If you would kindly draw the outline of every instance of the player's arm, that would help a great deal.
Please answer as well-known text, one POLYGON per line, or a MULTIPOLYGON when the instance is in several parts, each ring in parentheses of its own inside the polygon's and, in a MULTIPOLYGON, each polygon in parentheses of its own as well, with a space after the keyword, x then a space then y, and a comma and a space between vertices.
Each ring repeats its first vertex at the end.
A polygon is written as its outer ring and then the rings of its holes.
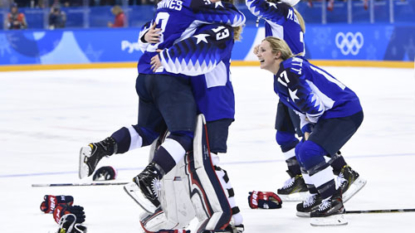
POLYGON ((281 19, 286 17, 288 15, 289 7, 288 5, 284 4, 278 4, 270 2, 266 0, 246 0, 246 5, 253 15, 267 19, 273 21, 277 21, 281 19))
POLYGON ((142 52, 145 52, 147 47, 150 43, 158 43, 160 39, 160 30, 162 29, 156 28, 156 23, 152 21, 149 22, 148 22, 143 25, 139 34, 138 41, 139 47, 142 52))
POLYGON ((191 76, 195 76, 207 73, 213 70, 222 59, 231 52, 232 44, 234 43, 233 38, 233 28, 226 25, 219 25, 206 25, 201 28, 197 34, 185 40, 179 42, 167 49, 161 51, 159 55, 156 59, 159 59, 165 70, 172 73, 179 73, 191 76))
POLYGON ((233 4, 220 1, 200 7, 197 11, 195 11, 197 19, 202 22, 209 23, 214 23, 225 24, 229 25, 233 27, 243 26, 245 24, 246 18, 244 14, 236 8, 233 4))
POLYGON ((316 123, 319 117, 325 113, 325 107, 319 96, 314 92, 312 90, 311 85, 314 85, 308 80, 306 80, 304 72, 301 67, 297 67, 293 66, 293 67, 285 69, 280 75, 277 80, 278 82, 285 83, 286 85, 289 96, 292 101, 296 106, 306 117, 306 119, 312 123, 316 123))

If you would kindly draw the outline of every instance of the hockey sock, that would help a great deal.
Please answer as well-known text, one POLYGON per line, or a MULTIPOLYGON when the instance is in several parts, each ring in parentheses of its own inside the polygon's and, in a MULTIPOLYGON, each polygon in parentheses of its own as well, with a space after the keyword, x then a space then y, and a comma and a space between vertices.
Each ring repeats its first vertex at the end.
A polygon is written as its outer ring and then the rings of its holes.
POLYGON ((187 135, 189 134, 185 133, 172 132, 161 145, 159 149, 155 153, 153 160, 158 165, 163 169, 166 174, 173 169, 173 168, 184 156, 186 152, 192 148, 192 138, 187 135))
POLYGON ((342 168, 347 165, 347 164, 344 158, 340 153, 341 152, 337 152, 335 155, 331 156, 331 160, 329 162, 333 169, 334 174, 338 175, 341 171, 342 168))
POLYGON ((123 127, 117 131, 110 136, 116 141, 118 147, 117 154, 121 154, 134 149, 149 145, 158 137, 157 133, 149 129, 135 125, 133 126, 123 127))

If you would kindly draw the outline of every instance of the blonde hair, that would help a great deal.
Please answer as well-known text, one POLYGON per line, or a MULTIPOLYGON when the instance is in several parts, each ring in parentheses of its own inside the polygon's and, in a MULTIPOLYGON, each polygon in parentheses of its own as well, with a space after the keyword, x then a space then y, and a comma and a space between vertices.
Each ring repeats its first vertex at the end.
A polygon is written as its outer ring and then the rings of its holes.
POLYGON ((243 29, 243 27, 241 26, 237 26, 239 27, 233 27, 234 31, 234 39, 235 41, 239 41, 243 38, 241 36, 243 29))
POLYGON ((299 21, 301 28, 304 34, 306 30, 305 22, 301 14, 293 7, 292 7, 296 16, 297 16, 297 18, 299 21))
POLYGON ((281 54, 281 58, 282 60, 286 60, 294 56, 292 53, 292 52, 287 43, 283 40, 282 39, 270 36, 268 37, 267 37, 262 41, 266 41, 269 42, 273 54, 277 54, 279 51, 281 54))
POLYGON ((116 5, 115 6, 111 8, 111 12, 115 15, 119 15, 118 14, 123 12, 122 8, 120 6, 116 5))

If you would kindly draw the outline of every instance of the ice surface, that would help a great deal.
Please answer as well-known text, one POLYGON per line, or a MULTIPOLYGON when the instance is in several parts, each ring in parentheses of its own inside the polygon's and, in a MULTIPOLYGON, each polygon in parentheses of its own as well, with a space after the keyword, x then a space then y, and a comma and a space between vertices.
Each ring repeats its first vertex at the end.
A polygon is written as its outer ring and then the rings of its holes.
MULTIPOLYGON (((77 174, 79 148, 91 142, 102 140, 120 127, 136 123, 138 100, 135 91, 135 78, 137 74, 136 69, 102 69, 98 70, 71 70, 0 73, 0 143, 1 147, 0 192, 0 232, 54 232, 58 228, 51 215, 43 214, 39 209, 44 194, 73 195, 76 204, 84 206, 87 215, 86 222, 89 233, 142 232, 138 221, 141 210, 124 192, 121 186, 93 187, 33 188, 30 184, 79 182, 77 174)), ((238 67, 232 69, 232 78, 236 95, 237 107, 236 121, 232 124, 228 144, 228 154, 221 156, 222 167, 227 170, 236 193, 236 200, 243 213, 246 233, 302 232, 310 233, 315 232, 413 232, 415 228, 415 213, 347 215, 349 226, 318 228, 310 226, 309 220, 295 217, 295 203, 284 203, 281 210, 251 210, 246 200, 250 190, 276 191, 288 177, 283 157, 275 141, 274 123, 278 97, 274 94, 272 75, 255 67, 238 67)), ((350 165, 369 181, 366 187, 346 204, 346 210, 401 208, 415 208, 414 188, 415 184, 413 168, 415 163, 414 141, 415 135, 415 77, 412 69, 352 68, 326 67, 327 70, 356 92, 360 98, 364 109, 365 119, 359 131, 341 151, 350 165)), ((148 149, 144 148, 121 155, 117 155, 102 161, 98 166, 111 165, 119 170, 118 181, 130 181, 148 162, 148 149)))

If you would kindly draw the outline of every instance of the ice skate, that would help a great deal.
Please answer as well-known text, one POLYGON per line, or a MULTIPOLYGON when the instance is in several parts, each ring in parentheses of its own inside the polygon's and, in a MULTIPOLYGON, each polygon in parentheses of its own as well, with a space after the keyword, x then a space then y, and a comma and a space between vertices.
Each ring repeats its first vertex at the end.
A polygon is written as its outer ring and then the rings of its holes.
POLYGON ((302 175, 300 175, 292 176, 289 171, 286 171, 290 174, 291 178, 286 181, 283 186, 283 187, 277 190, 277 193, 283 201, 292 202, 296 201, 296 202, 305 200, 307 196, 308 190, 302 175))
POLYGON ((301 203, 297 204, 297 214, 295 214, 299 217, 310 217, 310 213, 315 210, 317 210, 322 201, 321 196, 318 194, 309 194, 307 198, 301 203))
POLYGON ((345 165, 341 170, 337 178, 337 182, 341 189, 343 194, 343 202, 345 203, 358 192, 364 187, 367 182, 366 180, 360 177, 360 175, 349 166, 345 165))
POLYGON ((146 211, 153 214, 160 205, 158 198, 160 190, 160 177, 162 173, 161 168, 156 168, 157 165, 154 163, 150 163, 140 174, 133 178, 133 182, 130 183, 124 186, 124 190, 146 211))
POLYGON ((117 145, 113 138, 109 137, 104 140, 96 143, 91 143, 86 147, 82 147, 80 151, 79 164, 79 178, 82 179, 92 175, 98 163, 104 156, 108 156, 116 153, 117 149, 117 145))
POLYGON ((222 230, 217 230, 213 232, 218 233, 243 233, 244 231, 244 226, 243 224, 237 225, 232 224, 232 221, 226 228, 222 230))
POLYGON ((347 225, 348 223, 344 216, 345 210, 342 199, 341 190, 337 190, 335 194, 323 200, 316 210, 313 210, 310 214, 311 220, 310 224, 313 226, 336 226, 347 225))

